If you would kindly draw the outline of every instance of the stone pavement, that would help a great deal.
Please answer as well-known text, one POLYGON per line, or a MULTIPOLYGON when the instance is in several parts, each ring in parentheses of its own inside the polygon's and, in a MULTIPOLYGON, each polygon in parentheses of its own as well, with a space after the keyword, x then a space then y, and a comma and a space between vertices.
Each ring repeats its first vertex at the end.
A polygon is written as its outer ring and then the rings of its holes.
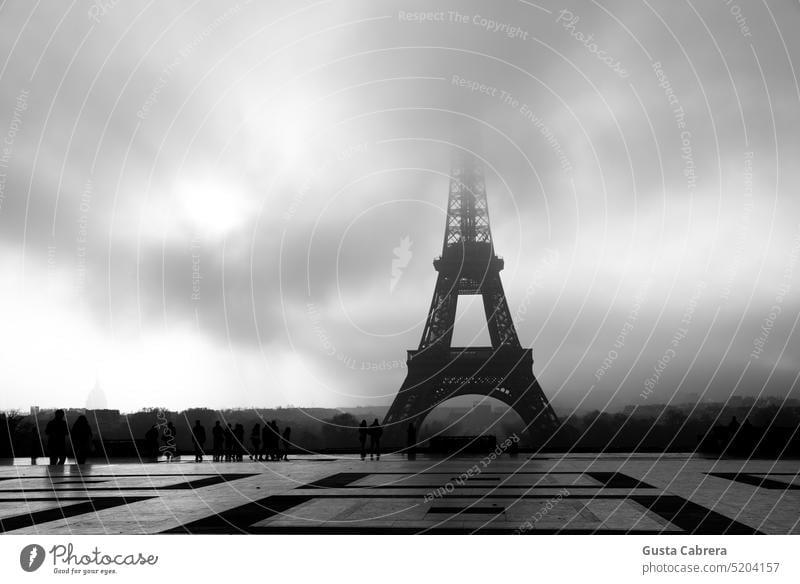
POLYGON ((622 534, 626 533, 771 534, 800 533, 800 461, 742 460, 711 460, 682 455, 549 455, 532 457, 521 453, 516 459, 505 455, 493 461, 477 456, 442 459, 423 457, 411 462, 397 455, 373 462, 350 457, 298 457, 288 462, 196 463, 189 461, 55 467, 20 465, 0 467, 0 532, 23 534, 286 533, 429 533, 622 534))

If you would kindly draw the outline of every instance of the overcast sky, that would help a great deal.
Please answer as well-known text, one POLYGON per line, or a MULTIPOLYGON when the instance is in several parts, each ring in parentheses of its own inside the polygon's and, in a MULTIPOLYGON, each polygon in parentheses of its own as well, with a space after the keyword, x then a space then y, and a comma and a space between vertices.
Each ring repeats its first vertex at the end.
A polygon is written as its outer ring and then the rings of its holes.
MULTIPOLYGON (((800 91, 794 66, 800 64, 798 2, 605 1, 597 2, 460 1, 72 2, 10 0, 0 10, 0 407, 83 406, 97 380, 110 408, 388 405, 403 380, 405 351, 418 345, 436 279, 431 260, 441 252, 451 150, 468 147, 485 162, 495 252, 505 258, 503 281, 521 341, 534 349, 535 372, 558 411, 746 395, 798 396, 800 252, 800 91)), ((480 304, 463 300, 454 339, 460 345, 485 343, 480 304)))

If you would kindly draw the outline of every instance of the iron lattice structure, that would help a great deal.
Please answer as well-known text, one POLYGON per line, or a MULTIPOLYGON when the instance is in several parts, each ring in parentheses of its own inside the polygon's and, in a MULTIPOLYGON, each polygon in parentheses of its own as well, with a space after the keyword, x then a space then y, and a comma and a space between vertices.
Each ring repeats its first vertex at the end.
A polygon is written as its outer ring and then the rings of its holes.
POLYGON ((454 157, 450 182, 446 226, 442 254, 433 263, 438 276, 426 323, 418 349, 408 351, 408 374, 384 420, 384 425, 394 433, 411 421, 419 429, 425 417, 439 404, 456 396, 475 395, 495 397, 511 407, 520 415, 534 439, 540 443, 558 428, 558 420, 533 373, 532 350, 522 347, 515 329, 500 277, 504 262, 494 251, 490 226, 483 165, 471 155, 460 153, 454 157), (451 347, 458 296, 477 293, 482 296, 491 347, 451 347))

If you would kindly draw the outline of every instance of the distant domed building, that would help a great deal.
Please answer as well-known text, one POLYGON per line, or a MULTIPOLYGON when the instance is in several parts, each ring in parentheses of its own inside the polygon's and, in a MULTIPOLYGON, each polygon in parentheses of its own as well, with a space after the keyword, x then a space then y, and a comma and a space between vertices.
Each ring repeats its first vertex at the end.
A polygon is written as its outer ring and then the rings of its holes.
POLYGON ((96 381, 94 386, 87 396, 86 404, 86 408, 96 410, 107 409, 107 399, 105 393, 99 383, 99 379, 96 378, 96 381))

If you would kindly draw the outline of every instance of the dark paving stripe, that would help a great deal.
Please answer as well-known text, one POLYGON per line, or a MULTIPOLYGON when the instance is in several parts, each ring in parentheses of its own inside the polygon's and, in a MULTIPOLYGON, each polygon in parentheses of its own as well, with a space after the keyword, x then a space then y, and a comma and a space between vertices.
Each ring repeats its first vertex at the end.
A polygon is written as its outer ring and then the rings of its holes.
MULTIPOLYGON (((143 477, 152 479, 162 477, 179 477, 183 478, 216 476, 239 477, 243 477, 252 476, 259 473, 224 473, 220 474, 214 473, 167 473, 111 474, 104 474, 86 473, 86 479, 103 478, 136 478, 143 477)), ((51 480, 70 479, 74 478, 71 473, 51 474, 39 476, 3 477, 0 480, 38 480, 50 478, 51 480)))
POLYGON ((216 475, 205 478, 160 488, 163 490, 175 490, 196 489, 214 485, 224 482, 229 482, 240 479, 256 476, 256 473, 245 474, 241 473, 235 474, 226 474, 216 475))
POLYGON ((101 497, 72 505, 62 506, 52 509, 0 519, 0 532, 6 532, 60 519, 64 519, 98 511, 151 499, 153 497, 101 497))
POLYGON ((348 487, 349 484, 374 473, 360 473, 344 472, 342 473, 338 473, 298 487, 298 489, 319 488, 324 489, 348 487))
MULTIPOLYGON (((103 479, 101 480, 88 480, 80 481, 82 480, 66 481, 51 481, 50 484, 54 486, 57 485, 67 485, 76 484, 83 485, 92 484, 107 483, 109 480, 103 479)), ((26 491, 33 491, 36 489, 18 489, 18 491, 22 490, 26 491)), ((46 482, 46 477, 43 477, 42 480, 46 482)), ((52 488, 48 488, 45 490, 53 490, 52 488)), ((8 489, 6 492, 10 492, 8 489)))
POLYGON ((130 491, 134 490, 141 491, 155 491, 164 489, 164 487, 145 486, 128 487, 118 486, 77 488, 79 487, 56 488, 55 486, 48 488, 5 489, 0 491, 0 496, 4 493, 40 493, 44 492, 51 493, 55 492, 59 493, 84 492, 123 491, 130 491))
POLYGON ((670 495, 649 496, 645 495, 633 495, 628 498, 638 503, 688 533, 698 535, 743 534, 753 535, 762 533, 757 530, 728 517, 678 496, 670 495))
MULTIPOLYGON (((542 489, 587 489, 600 490, 608 488, 626 488, 628 487, 597 485, 577 485, 565 484, 501 485, 476 485, 472 487, 466 484, 459 486, 454 485, 454 488, 467 488, 480 489, 501 490, 515 489, 519 490, 542 489)), ((438 488, 444 485, 407 485, 399 484, 397 485, 357 485, 345 486, 341 488, 366 490, 401 489, 416 489, 421 490, 438 488)), ((656 488, 651 486, 641 486, 636 488, 656 488)), ((308 486, 298 487, 299 488, 309 488, 308 486)))
POLYGON ((587 472, 586 474, 598 481, 606 488, 651 489, 656 488, 651 485, 619 472, 587 472))
MULTIPOLYGON (((551 499, 557 494, 460 494, 450 493, 437 497, 433 500, 452 499, 502 499, 512 501, 523 499, 551 499)), ((409 499, 422 498, 428 492, 407 495, 367 493, 363 494, 327 494, 323 493, 308 495, 315 499, 399 499, 409 499)), ((625 493, 610 495, 595 494, 575 495, 562 495, 562 499, 587 500, 596 500, 600 499, 615 500, 622 500, 630 498, 633 493, 625 493)))
POLYGON ((161 532, 165 534, 214 534, 255 533, 250 526, 265 519, 284 512, 291 508, 312 500, 313 496, 289 495, 277 495, 268 497, 216 514, 161 532))
POLYGON ((60 503, 72 501, 87 501, 92 500, 92 497, 86 496, 76 496, 74 497, 42 497, 36 498, 26 497, 4 498, 0 498, 0 503, 19 502, 60 502, 60 503))
MULTIPOLYGON (((425 528, 407 527, 319 527, 309 526, 287 527, 276 527, 267 526, 253 528, 247 533, 269 535, 379 535, 509 535, 516 534, 516 529, 506 528, 458 528, 436 527, 425 528)), ((674 535, 680 532, 666 532, 658 530, 645 530, 583 529, 537 529, 524 532, 522 535, 665 535, 674 535)))
POLYGON ((58 482, 51 480, 51 484, 55 485, 72 484, 89 484, 104 483, 108 482, 108 479, 102 479, 98 480, 80 480, 58 481, 58 482))
POLYGON ((451 515, 472 514, 500 514, 505 513, 505 507, 432 507, 426 512, 429 514, 447 514, 451 515))
POLYGON ((65 483, 53 483, 54 487, 44 488, 0 489, 0 494, 5 493, 24 493, 47 492, 72 492, 77 491, 84 492, 119 491, 133 491, 131 490, 147 491, 192 490, 215 485, 224 482, 230 482, 239 479, 255 476, 255 474, 228 474, 212 476, 185 482, 161 486, 147 485, 125 486, 120 485, 114 486, 103 486, 79 488, 78 487, 56 488, 57 485, 65 483))
MULTIPOLYGON (((504 494, 462 494, 450 493, 435 497, 432 500, 467 499, 473 500, 480 499, 500 499, 508 501, 514 501, 522 499, 546 500, 554 497, 557 493, 545 494, 516 494, 512 493, 504 494)), ((360 493, 356 494, 350 493, 343 494, 315 493, 307 495, 315 499, 401 499, 423 499, 428 491, 418 493, 398 494, 360 493)), ((588 501, 595 500, 622 500, 631 498, 633 492, 609 495, 599 494, 579 494, 561 495, 562 499, 584 500, 588 501)))
MULTIPOLYGON (((501 476, 534 475, 582 475, 588 473, 585 471, 528 471, 491 472, 487 471, 475 476, 485 477, 486 476, 501 476)), ((420 476, 435 475, 453 475, 454 471, 426 471, 417 473, 411 473, 408 471, 380 471, 365 473, 372 475, 400 475, 409 476, 416 474, 420 476)))
MULTIPOLYGON (((477 476, 475 477, 468 477, 462 480, 466 481, 470 481, 477 482, 484 481, 498 481, 502 479, 499 477, 487 477, 477 476)), ((459 480, 459 477, 450 477, 450 480, 454 481, 459 480)))
MULTIPOLYGON (((783 482, 768 478, 764 478, 746 473, 734 473, 713 472, 705 474, 712 476, 740 483, 767 489, 776 490, 800 490, 800 486, 783 482)), ((791 473, 763 473, 766 474, 781 474, 791 476, 797 476, 791 473)))

